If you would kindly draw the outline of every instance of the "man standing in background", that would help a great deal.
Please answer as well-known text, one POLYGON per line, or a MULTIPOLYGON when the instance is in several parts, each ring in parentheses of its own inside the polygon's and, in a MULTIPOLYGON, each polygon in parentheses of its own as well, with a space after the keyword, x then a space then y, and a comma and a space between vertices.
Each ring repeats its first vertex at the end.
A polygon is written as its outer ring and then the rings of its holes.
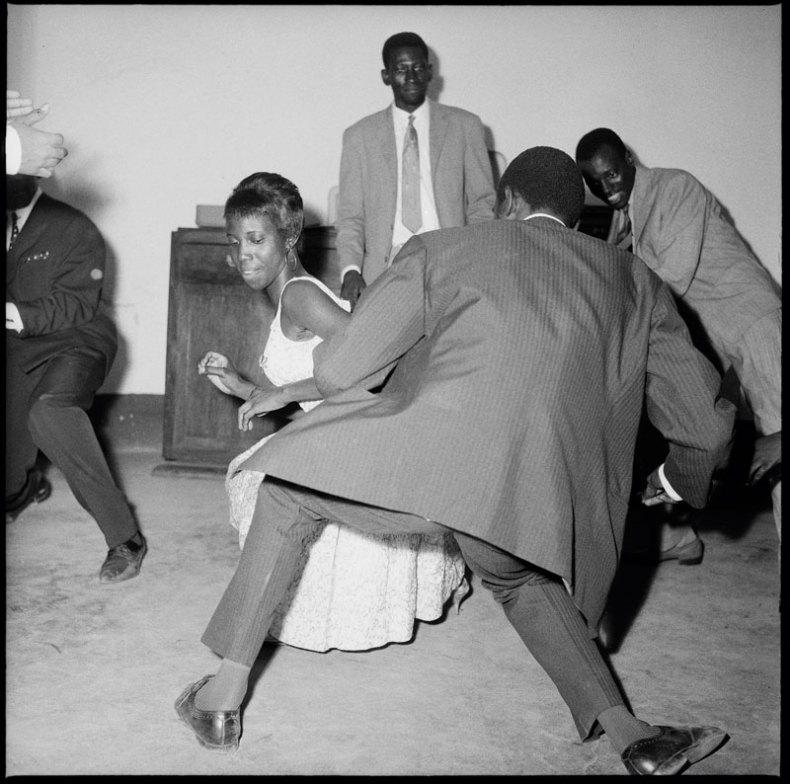
POLYGON ((393 104, 384 110, 363 118, 344 132, 340 170, 337 215, 337 250, 342 282, 341 296, 355 304, 362 291, 385 270, 402 245, 416 233, 492 220, 495 197, 491 167, 480 117, 464 110, 441 105, 425 97, 433 74, 426 43, 415 33, 405 32, 391 36, 383 46, 382 82, 393 91, 393 104))

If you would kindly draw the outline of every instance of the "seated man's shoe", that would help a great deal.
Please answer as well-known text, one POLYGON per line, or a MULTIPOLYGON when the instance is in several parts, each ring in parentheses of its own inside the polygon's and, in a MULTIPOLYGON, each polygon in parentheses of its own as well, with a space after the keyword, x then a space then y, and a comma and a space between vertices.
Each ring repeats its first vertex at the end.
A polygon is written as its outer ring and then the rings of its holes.
POLYGON ((225 711, 204 711, 195 707, 195 695, 214 675, 208 675, 188 686, 181 694, 175 702, 175 708, 181 720, 191 728, 201 746, 210 750, 231 751, 237 751, 241 734, 241 720, 240 709, 225 711))
POLYGON ((115 583, 131 579, 139 574, 142 561, 147 551, 147 543, 143 535, 138 534, 142 544, 136 544, 132 539, 110 549, 100 571, 100 583, 115 583))
POLYGON ((680 565, 695 565, 701 563, 703 559, 704 549, 704 544, 699 537, 695 537, 693 540, 684 544, 678 544, 666 550, 659 551, 658 556, 658 561, 677 560, 680 565))
POLYGON ((673 775, 679 773, 688 766, 697 762, 714 752, 728 738, 727 733, 717 727, 681 727, 659 726, 660 733, 655 736, 639 740, 628 746, 620 757, 631 775, 673 775))
POLYGON ((10 499, 6 497, 6 522, 10 523, 16 520, 22 512, 26 508, 33 503, 40 503, 48 498, 51 494, 52 488, 48 479, 38 470, 35 470, 30 473, 27 483, 21 492, 16 496, 10 499))

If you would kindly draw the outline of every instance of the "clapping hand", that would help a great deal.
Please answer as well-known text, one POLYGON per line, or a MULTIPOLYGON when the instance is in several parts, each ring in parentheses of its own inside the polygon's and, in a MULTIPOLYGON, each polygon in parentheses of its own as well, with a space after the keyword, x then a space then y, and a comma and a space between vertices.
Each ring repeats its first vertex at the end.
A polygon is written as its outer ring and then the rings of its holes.
POLYGON ((234 395, 238 393, 233 390, 238 388, 238 383, 241 379, 238 373, 226 355, 213 351, 208 351, 198 363, 198 373, 207 376, 209 381, 224 393, 234 395))

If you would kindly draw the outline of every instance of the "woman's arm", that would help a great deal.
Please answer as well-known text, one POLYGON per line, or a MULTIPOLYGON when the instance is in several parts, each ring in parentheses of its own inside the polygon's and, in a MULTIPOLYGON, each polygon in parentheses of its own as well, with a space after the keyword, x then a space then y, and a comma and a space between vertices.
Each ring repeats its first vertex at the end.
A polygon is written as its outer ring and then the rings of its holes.
MULTIPOLYGON (((284 335, 291 340, 310 339, 317 335, 325 340, 344 327, 350 317, 350 313, 341 307, 323 290, 309 281, 294 281, 284 289, 281 301, 281 325, 284 335)), ((322 396, 318 390, 312 376, 271 390, 257 388, 253 390, 247 402, 240 407, 238 418, 240 430, 251 430, 253 417, 269 413, 292 403, 321 400, 322 396)))
POLYGON ((208 351, 198 363, 198 373, 205 376, 219 389, 226 394, 233 395, 247 400, 257 388, 255 384, 243 377, 235 368, 228 358, 219 352, 208 351))

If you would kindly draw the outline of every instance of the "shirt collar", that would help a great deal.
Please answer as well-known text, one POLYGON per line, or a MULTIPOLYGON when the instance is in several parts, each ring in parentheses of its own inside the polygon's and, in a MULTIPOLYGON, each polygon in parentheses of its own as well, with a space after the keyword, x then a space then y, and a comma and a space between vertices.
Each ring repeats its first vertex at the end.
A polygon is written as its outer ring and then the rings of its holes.
POLYGON ((522 219, 526 221, 535 218, 540 217, 544 217, 549 218, 559 223, 564 226, 567 226, 563 221, 554 216, 545 213, 537 212, 539 213, 534 213, 522 219))
POLYGON ((412 112, 408 112, 397 107, 394 102, 391 104, 394 120, 405 128, 408 122, 408 116, 413 115, 416 122, 428 122, 429 118, 429 100, 426 98, 419 108, 412 112))

